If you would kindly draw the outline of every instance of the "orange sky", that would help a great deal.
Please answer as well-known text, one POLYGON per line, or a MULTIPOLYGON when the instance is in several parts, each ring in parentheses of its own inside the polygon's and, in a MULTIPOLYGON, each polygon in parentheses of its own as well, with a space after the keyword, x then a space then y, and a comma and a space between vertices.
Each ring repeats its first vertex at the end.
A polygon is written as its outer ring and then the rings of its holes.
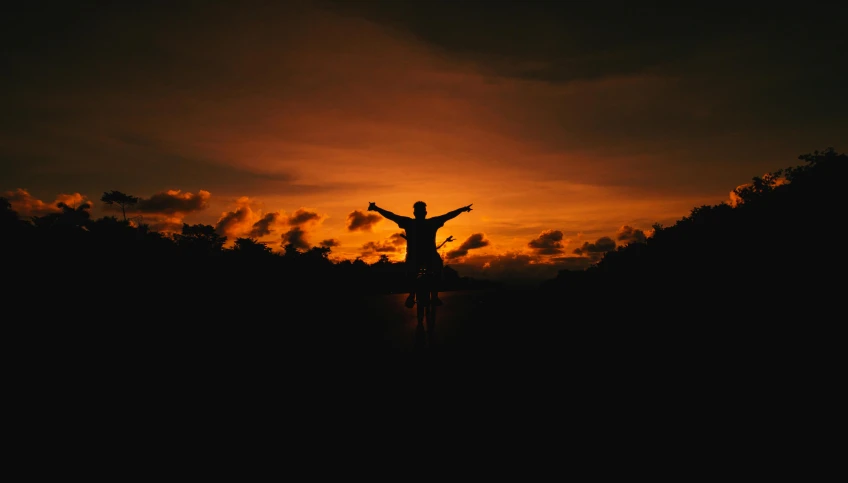
MULTIPOLYGON (((150 207, 146 221, 218 224, 229 212, 237 220, 226 226, 229 237, 246 236, 263 216, 279 212, 260 239, 278 250, 283 233, 295 226, 311 245, 334 238, 333 257, 376 259, 363 246, 387 241, 398 228, 386 219, 365 230, 348 230, 348 216, 373 201, 383 208, 411 217, 414 201, 425 200, 432 216, 472 203, 474 210, 446 223, 439 237, 454 236, 453 249, 476 233, 490 243, 452 262, 474 276, 490 269, 553 273, 564 266, 584 267, 587 259, 573 250, 604 236, 614 238, 623 225, 647 231, 654 221, 669 225, 696 206, 724 202, 733 188, 765 172, 796 164, 796 155, 846 141, 846 120, 797 121, 805 97, 789 98, 798 72, 774 59, 756 64, 769 40, 731 32, 649 64, 562 80, 532 74, 562 61, 562 57, 481 54, 440 44, 404 24, 331 7, 333 2, 296 2, 285 6, 237 10, 219 6, 163 13, 123 10, 87 14, 66 31, 59 47, 30 46, 29 57, 9 55, 20 76, 4 84, 4 103, 17 120, 4 122, 1 140, 4 190, 24 215, 66 193, 93 200, 95 217, 106 213, 98 200, 103 191, 120 190, 149 200, 159 192, 160 209, 173 197, 180 207, 157 213, 150 207), (549 252, 529 245, 544 232, 560 232, 563 238, 549 252), (530 264, 551 262, 551 257, 579 257, 538 269, 530 264), (316 214, 303 223, 291 221, 297 213, 316 214)), ((626 40, 606 50, 574 53, 585 66, 600 62, 619 66, 639 56, 626 40)), ((467 28, 485 38, 486 30, 473 23, 467 28)))

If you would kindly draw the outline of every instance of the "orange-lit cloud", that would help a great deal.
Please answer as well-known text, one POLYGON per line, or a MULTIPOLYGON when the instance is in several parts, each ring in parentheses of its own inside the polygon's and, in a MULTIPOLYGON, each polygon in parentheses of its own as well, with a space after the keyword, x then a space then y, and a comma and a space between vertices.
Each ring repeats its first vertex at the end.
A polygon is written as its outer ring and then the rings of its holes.
POLYGON ((246 237, 258 239, 264 236, 272 234, 288 224, 281 212, 272 212, 264 213, 260 203, 247 197, 240 197, 236 202, 236 208, 231 211, 224 212, 216 223, 215 227, 217 232, 230 238, 246 237))
POLYGON ((378 242, 370 241, 364 244, 361 248, 360 257, 364 260, 372 260, 377 256, 384 254, 391 255, 390 258, 398 261, 404 259, 406 252, 406 240, 401 233, 394 233, 384 240, 378 242))
POLYGON ((67 194, 59 194, 52 203, 45 203, 41 200, 34 197, 27 190, 19 188, 13 191, 7 191, 2 195, 8 200, 12 207, 21 217, 42 216, 61 211, 58 204, 62 203, 72 208, 80 206, 86 202, 93 207, 93 203, 84 196, 79 193, 67 194))
POLYGON ((215 225, 216 232, 221 235, 232 237, 237 237, 251 232, 254 224, 261 219, 260 215, 253 211, 249 197, 241 197, 236 201, 237 207, 235 210, 223 213, 215 225))
POLYGON ((748 183, 739 185, 733 190, 729 192, 729 202, 730 206, 735 207, 742 203, 742 198, 739 196, 738 191, 750 186, 751 186, 750 182, 748 183))

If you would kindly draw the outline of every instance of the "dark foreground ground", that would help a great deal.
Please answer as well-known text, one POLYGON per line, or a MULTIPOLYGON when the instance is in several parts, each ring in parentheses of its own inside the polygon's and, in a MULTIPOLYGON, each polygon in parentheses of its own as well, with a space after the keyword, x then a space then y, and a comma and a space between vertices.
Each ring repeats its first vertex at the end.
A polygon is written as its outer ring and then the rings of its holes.
POLYGON ((105 368, 111 365, 195 367, 250 367, 261 372, 272 366, 281 370, 383 360, 447 362, 463 364, 502 365, 530 365, 541 369, 598 370, 608 368, 624 371, 637 367, 679 371, 784 364, 789 365, 832 364, 839 318, 828 309, 817 309, 813 302, 765 310, 737 299, 720 303, 662 294, 647 300, 643 297, 599 296, 535 290, 490 290, 443 292, 432 340, 417 331, 416 311, 403 306, 405 294, 346 295, 332 292, 226 291, 157 298, 153 293, 140 297, 101 296, 99 303, 77 303, 77 296, 38 301, 21 299, 10 302, 18 310, 4 312, 8 347, 21 355, 18 364, 72 364, 83 362, 105 368))
POLYGON ((12 440, 42 442, 49 434, 65 446, 87 448, 81 438, 92 436, 125 454, 124 439, 137 439, 156 451, 169 448, 182 459, 188 441, 201 440, 220 445, 253 444, 268 451, 285 441, 302 451, 349 433, 359 446, 379 422, 398 431, 446 437, 448 427, 504 444, 510 434, 567 435, 593 449, 612 442, 657 450, 656 439, 692 454, 691 441, 722 441, 721 451, 748 456, 760 439, 784 444, 789 434, 808 440, 797 428, 829 428, 844 377, 845 355, 841 316, 821 308, 822 299, 783 292, 733 299, 712 299, 686 285, 679 293, 561 292, 494 290, 443 293, 433 346, 416 347, 415 311, 402 306, 405 295, 350 295, 334 290, 280 290, 271 284, 166 275, 177 282, 165 287, 152 281, 129 293, 109 283, 60 284, 47 294, 44 285, 26 285, 27 291, 5 292, 3 319, 4 392, 9 418, 25 426, 12 440))
POLYGON ((499 432, 504 420, 524 429, 579 425, 645 426, 637 432, 655 431, 659 422, 683 432, 694 420, 706 430, 736 420, 735 427, 784 430, 775 424, 788 413, 822 417, 820 409, 836 402, 845 363, 844 338, 833 336, 841 322, 810 310, 780 310, 784 317, 734 304, 705 304, 679 297, 647 299, 511 290, 444 292, 432 345, 417 345, 415 311, 403 307, 404 294, 346 296, 334 291, 282 291, 251 286, 241 290, 226 286, 212 297, 207 290, 177 294, 176 289, 121 298, 100 287, 86 286, 38 300, 22 293, 7 302, 3 320, 6 400, 16 408, 8 414, 27 414, 41 426, 83 434, 95 423, 126 434, 128 424, 169 432, 177 428, 191 428, 191 434, 212 438, 226 429, 220 421, 256 432, 276 424, 302 427, 333 421, 333 432, 342 424, 371 424, 360 408, 394 415, 389 419, 402 430, 429 429, 432 424, 457 418, 499 432))

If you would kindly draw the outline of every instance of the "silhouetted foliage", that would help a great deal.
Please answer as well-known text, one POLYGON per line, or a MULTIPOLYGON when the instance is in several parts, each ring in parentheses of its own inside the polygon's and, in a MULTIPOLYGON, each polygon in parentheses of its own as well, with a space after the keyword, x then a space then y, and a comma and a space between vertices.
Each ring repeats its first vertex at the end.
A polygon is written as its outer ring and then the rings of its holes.
POLYGON ((104 192, 100 200, 100 201, 110 205, 116 205, 120 207, 122 211, 124 221, 126 221, 126 207, 138 204, 139 198, 114 190, 109 192, 104 192))
POLYGON ((848 169, 848 156, 829 149, 799 156, 807 164, 779 170, 753 179, 749 185, 733 190, 737 197, 735 208, 727 203, 693 208, 690 214, 667 228, 655 223, 653 235, 643 243, 632 243, 607 253, 601 261, 584 272, 562 271, 556 279, 545 282, 544 288, 576 296, 597 293, 615 293, 618 303, 638 307, 639 300, 686 301, 694 309, 690 314, 680 313, 681 317, 717 316, 718 311, 729 317, 736 316, 729 311, 735 302, 760 300, 759 308, 748 307, 756 313, 770 314, 791 308, 802 300, 820 300, 831 288, 829 273, 842 273, 845 258, 838 249, 822 251, 815 248, 831 240, 843 217, 845 203, 842 193, 848 169))
POLYGON ((197 224, 193 225, 183 224, 182 230, 181 234, 175 235, 174 239, 184 254, 195 256, 217 256, 222 254, 223 247, 226 242, 226 237, 218 234, 213 225, 197 224))
POLYGON ((55 228, 70 229, 77 228, 82 229, 88 225, 90 218, 90 211, 91 205, 88 203, 83 203, 78 206, 70 206, 60 201, 56 206, 60 211, 39 217, 33 217, 33 222, 36 226, 48 228, 55 228))
POLYGON ((264 243, 259 242, 252 238, 236 238, 232 251, 240 256, 249 257, 264 257, 272 254, 272 250, 264 243))
MULTIPOLYGON (((136 225, 109 215, 92 221, 88 202, 74 207, 59 203, 55 212, 23 221, 8 200, 0 197, 1 259, 6 267, 16 267, 16 293, 24 294, 32 287, 53 283, 71 284, 97 292, 96 286, 119 291, 120 311, 126 310, 124 304, 137 306, 127 314, 164 314, 168 299, 185 300, 180 294, 194 294, 223 305, 233 297, 249 294, 258 301, 265 297, 280 303, 304 304, 314 296, 327 293, 356 294, 398 293, 406 289, 404 265, 384 257, 371 265, 361 260, 333 261, 331 247, 315 246, 303 251, 288 243, 281 252, 274 252, 268 245, 253 238, 236 238, 230 248, 226 248, 227 237, 218 234, 213 226, 202 224, 183 224, 180 233, 160 233, 141 223, 136 225)), ((73 290, 62 290, 52 297, 56 307, 79 304, 79 300, 72 300, 73 290)), ((102 200, 129 206, 136 198, 117 192, 106 192, 102 200)), ((476 281, 459 277, 450 269, 452 277, 445 289, 474 287, 476 281)), ((205 316, 212 317, 217 314, 211 307, 205 316)))

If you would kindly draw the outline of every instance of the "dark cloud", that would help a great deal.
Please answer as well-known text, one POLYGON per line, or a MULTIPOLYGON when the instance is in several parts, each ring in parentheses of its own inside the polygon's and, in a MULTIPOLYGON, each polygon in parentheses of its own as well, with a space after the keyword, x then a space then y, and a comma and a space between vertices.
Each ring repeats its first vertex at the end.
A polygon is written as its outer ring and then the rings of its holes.
POLYGON ((301 226, 308 223, 320 221, 321 220, 321 216, 315 212, 311 212, 305 209, 301 208, 296 211, 290 216, 288 220, 288 224, 292 226, 301 226))
POLYGON ((306 239, 306 233, 300 226, 295 226, 290 228, 287 232, 282 235, 282 247, 288 244, 292 244, 297 250, 307 250, 311 247, 306 239))
POLYGON ((620 242, 624 242, 624 244, 633 243, 644 243, 646 240, 646 235, 644 231, 640 229, 636 229, 630 226, 626 225, 620 228, 617 234, 616 239, 620 242))
POLYGON ((406 31, 452 55, 476 61, 499 75, 558 82, 563 82, 643 72, 681 62, 710 45, 737 38, 767 39, 783 48, 757 61, 772 62, 814 45, 835 47, 837 41, 844 42, 837 34, 820 26, 817 21, 830 15, 844 16, 846 9, 835 5, 806 9, 775 4, 766 10, 755 6, 745 7, 736 3, 716 4, 706 9, 683 3, 658 6, 628 2, 489 2, 482 9, 478 2, 459 2, 448 0, 432 0, 425 2, 398 2, 394 0, 323 0, 328 6, 406 31))
MULTIPOLYGON (((207 209, 211 195, 208 191, 200 190, 195 194, 178 190, 169 190, 153 194, 148 198, 140 198, 137 204, 127 209, 128 218, 132 215, 133 220, 147 225, 153 230, 165 233, 179 233, 182 228, 184 216, 207 209)), ((232 230, 242 213, 237 211, 232 213, 225 213, 216 225, 220 225, 222 229, 232 230)))
POLYGON ((478 249, 490 245, 490 241, 486 239, 484 233, 475 233, 470 236, 456 249, 448 251, 445 255, 446 259, 454 259, 468 255, 469 250, 478 249))
POLYGON ((540 255, 556 255, 562 253, 564 249, 564 246, 562 242, 563 234, 560 230, 545 230, 537 238, 530 241, 527 245, 540 255))
POLYGON ((336 239, 325 239, 320 242, 320 246, 322 247, 329 248, 340 246, 340 241, 336 239))
POLYGON ((270 234, 273 230, 273 226, 280 220, 281 214, 277 212, 273 212, 265 215, 258 221, 254 223, 249 234, 249 237, 256 238, 270 234))
POLYGON ((382 219, 381 215, 374 213, 367 213, 360 210, 355 210, 349 214, 347 220, 347 229, 350 231, 372 231, 374 225, 382 219))
POLYGON ((282 235, 282 245, 284 246, 289 243, 299 250, 307 250, 311 247, 307 239, 307 230, 318 224, 323 220, 323 216, 303 208, 300 208, 287 218, 286 223, 291 227, 287 232, 282 235))
MULTIPOLYGON (((300 207, 299 209, 286 218, 285 222, 290 226, 289 230, 282 235, 283 242, 282 245, 291 244, 299 250, 307 250, 311 247, 307 237, 307 231, 323 221, 324 217, 316 213, 300 207)), ((329 241, 325 239, 322 244, 329 241)))
POLYGON ((573 253, 578 255, 585 256, 594 261, 598 261, 602 258, 604 253, 614 250, 616 247, 616 242, 609 237, 601 237, 594 243, 585 242, 582 246, 574 250, 573 253))
POLYGON ((170 190, 157 193, 148 198, 141 198, 137 204, 133 207, 133 212, 146 214, 183 215, 203 210, 208 208, 211 195, 208 191, 201 190, 196 194, 188 192, 183 193, 181 190, 170 190))
POLYGON ((215 231, 220 235, 229 235, 237 227, 245 223, 249 218, 251 211, 248 206, 243 206, 235 210, 224 214, 218 221, 215 226, 215 231))
POLYGON ((382 242, 376 242, 372 241, 368 242, 362 246, 362 252, 363 256, 364 256, 376 253, 395 253, 401 250, 398 246, 386 241, 382 242))

